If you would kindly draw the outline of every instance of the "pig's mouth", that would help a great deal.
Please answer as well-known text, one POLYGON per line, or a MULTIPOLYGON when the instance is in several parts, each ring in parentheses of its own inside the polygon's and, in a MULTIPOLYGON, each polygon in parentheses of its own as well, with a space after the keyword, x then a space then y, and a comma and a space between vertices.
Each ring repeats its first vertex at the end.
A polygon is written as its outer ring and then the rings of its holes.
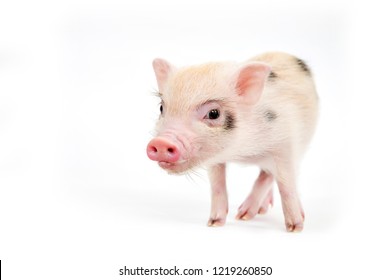
POLYGON ((159 166, 170 173, 182 173, 190 169, 190 166, 188 164, 188 160, 182 160, 175 162, 158 161, 159 166))

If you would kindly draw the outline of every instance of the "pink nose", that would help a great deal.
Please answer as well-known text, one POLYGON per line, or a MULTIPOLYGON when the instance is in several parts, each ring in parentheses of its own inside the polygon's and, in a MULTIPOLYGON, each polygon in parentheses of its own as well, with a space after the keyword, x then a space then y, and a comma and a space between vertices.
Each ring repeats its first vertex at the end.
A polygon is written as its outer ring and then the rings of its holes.
POLYGON ((158 137, 153 139, 149 142, 149 143, 147 147, 147 154, 150 159, 154 161, 165 162, 173 163, 178 161, 180 157, 180 153, 178 147, 173 143, 167 139, 158 137))

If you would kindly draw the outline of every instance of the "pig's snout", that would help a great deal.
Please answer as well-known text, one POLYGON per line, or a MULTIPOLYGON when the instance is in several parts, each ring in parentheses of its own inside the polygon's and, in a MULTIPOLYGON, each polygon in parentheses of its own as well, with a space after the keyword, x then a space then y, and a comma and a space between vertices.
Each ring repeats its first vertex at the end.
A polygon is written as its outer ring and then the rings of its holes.
POLYGON ((180 157, 180 151, 178 146, 172 141, 168 139, 159 137, 156 137, 150 141, 147 147, 147 154, 150 159, 154 161, 170 163, 174 163, 178 161, 180 157))

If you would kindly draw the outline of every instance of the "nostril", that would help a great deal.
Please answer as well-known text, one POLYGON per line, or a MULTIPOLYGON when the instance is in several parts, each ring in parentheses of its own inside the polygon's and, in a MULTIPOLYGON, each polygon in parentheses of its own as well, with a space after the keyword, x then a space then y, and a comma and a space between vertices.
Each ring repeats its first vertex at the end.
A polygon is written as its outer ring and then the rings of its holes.
POLYGON ((156 153, 158 151, 156 147, 154 146, 153 146, 149 149, 153 152, 156 153))
POLYGON ((174 153, 174 149, 173 148, 169 148, 166 150, 170 153, 174 153))

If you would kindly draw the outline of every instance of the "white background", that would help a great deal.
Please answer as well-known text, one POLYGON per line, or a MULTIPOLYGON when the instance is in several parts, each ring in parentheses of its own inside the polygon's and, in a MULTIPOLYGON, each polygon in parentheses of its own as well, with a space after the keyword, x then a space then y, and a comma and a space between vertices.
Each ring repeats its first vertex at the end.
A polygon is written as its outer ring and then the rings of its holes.
MULTIPOLYGON (((329 1, 311 3, 299 1, 146 1, 136 4, 125 1, 2 1, 0 5, 0 255, 3 279, 127 279, 119 274, 119 268, 141 266, 145 268, 170 267, 211 269, 215 266, 271 266, 274 274, 268 279, 352 279, 358 276, 374 279, 388 279, 389 223, 388 137, 388 113, 389 91, 387 86, 388 43, 380 39, 386 36, 385 9, 373 3, 369 6, 329 1), (321 116, 316 136, 303 163, 299 188, 307 218, 304 231, 298 235, 285 232, 279 195, 271 212, 247 222, 233 220, 236 210, 249 191, 257 173, 254 167, 229 166, 228 174, 230 210, 226 226, 221 228, 206 228, 209 211, 209 186, 204 170, 192 178, 169 176, 147 158, 145 150, 159 112, 158 101, 151 93, 157 88, 150 62, 156 57, 163 57, 180 66, 212 60, 243 60, 268 50, 279 50, 293 53, 307 61, 313 71, 321 101, 321 116)), ((177 277, 177 279, 219 279, 210 275, 201 277, 177 277)))

